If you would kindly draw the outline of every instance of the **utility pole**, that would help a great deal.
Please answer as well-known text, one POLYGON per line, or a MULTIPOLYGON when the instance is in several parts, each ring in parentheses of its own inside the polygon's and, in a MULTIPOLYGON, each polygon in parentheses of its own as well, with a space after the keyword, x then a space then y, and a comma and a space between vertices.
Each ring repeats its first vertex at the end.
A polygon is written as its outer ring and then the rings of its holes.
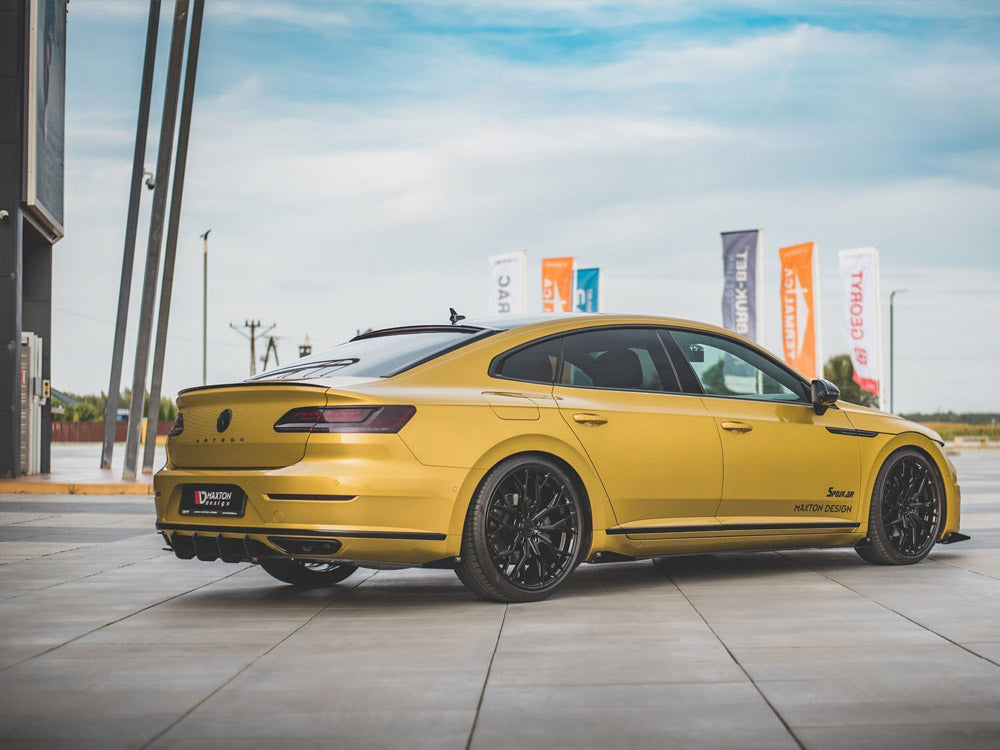
POLYGON ((276 339, 273 335, 268 338, 268 343, 266 348, 264 357, 262 359, 263 364, 262 371, 266 371, 270 360, 271 353, 273 350, 275 365, 276 367, 280 365, 276 343, 276 339))
POLYGON ((237 326, 231 323, 229 324, 231 328, 250 342, 250 377, 256 375, 256 367, 255 344, 256 340, 266 335, 277 326, 273 324, 259 334, 256 330, 262 326, 260 320, 245 320, 242 328, 249 329, 249 335, 243 331, 237 326))
POLYGON ((207 385, 207 292, 208 286, 207 282, 208 262, 208 235, 213 230, 209 229, 199 236, 203 239, 203 385, 207 385))
POLYGON ((308 356, 311 354, 312 348, 307 333, 304 343, 298 347, 299 355, 300 358, 308 356))
POLYGON ((894 296, 898 293, 902 293, 907 291, 907 289, 897 289, 890 292, 890 382, 889 391, 890 411, 895 414, 896 406, 894 395, 894 377, 895 373, 894 356, 894 296))
MULTIPOLYGON (((110 468, 113 454, 120 391, 126 329, 133 271, 142 178, 146 173, 143 167, 145 153, 160 11, 160 0, 150 0, 145 49, 130 189, 115 335, 113 348, 108 398, 106 406, 101 461, 101 468, 110 468)), ((155 187, 154 177, 151 173, 146 186, 155 187)))

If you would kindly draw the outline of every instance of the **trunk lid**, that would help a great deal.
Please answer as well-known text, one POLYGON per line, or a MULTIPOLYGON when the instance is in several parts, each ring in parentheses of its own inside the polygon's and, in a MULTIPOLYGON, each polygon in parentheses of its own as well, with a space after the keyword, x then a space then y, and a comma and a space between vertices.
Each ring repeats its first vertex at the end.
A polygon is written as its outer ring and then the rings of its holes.
POLYGON ((182 392, 177 402, 184 426, 181 434, 168 437, 167 448, 170 461, 178 468, 274 468, 287 466, 301 460, 304 455, 309 433, 278 433, 272 428, 280 417, 293 408, 326 405, 326 387, 312 385, 247 383, 197 389, 182 392))

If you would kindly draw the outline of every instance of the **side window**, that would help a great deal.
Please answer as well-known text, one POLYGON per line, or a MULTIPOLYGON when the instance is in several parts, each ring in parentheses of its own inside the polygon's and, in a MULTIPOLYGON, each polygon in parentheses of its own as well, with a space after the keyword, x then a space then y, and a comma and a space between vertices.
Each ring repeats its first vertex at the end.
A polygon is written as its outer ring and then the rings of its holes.
POLYGON ((679 392, 679 388, 672 369, 657 335, 652 329, 628 328, 598 328, 568 335, 564 338, 563 363, 556 382, 565 385, 613 389, 679 392))
POLYGON ((533 382, 552 383, 554 379, 554 374, 560 358, 562 343, 561 337, 542 341, 517 350, 501 359, 493 374, 502 377, 517 380, 533 382))
POLYGON ((674 330, 671 334, 694 372, 706 394, 768 400, 797 401, 808 400, 803 384, 795 377, 773 362, 739 343, 722 337, 697 332, 674 330))

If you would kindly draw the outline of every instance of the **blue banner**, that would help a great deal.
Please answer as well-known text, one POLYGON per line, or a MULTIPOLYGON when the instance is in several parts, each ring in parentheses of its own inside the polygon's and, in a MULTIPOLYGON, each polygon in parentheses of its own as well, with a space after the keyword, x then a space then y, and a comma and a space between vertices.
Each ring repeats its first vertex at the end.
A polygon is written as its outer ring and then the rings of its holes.
POLYGON ((600 312, 600 268, 585 268, 576 270, 575 287, 575 299, 574 310, 581 312, 600 312))

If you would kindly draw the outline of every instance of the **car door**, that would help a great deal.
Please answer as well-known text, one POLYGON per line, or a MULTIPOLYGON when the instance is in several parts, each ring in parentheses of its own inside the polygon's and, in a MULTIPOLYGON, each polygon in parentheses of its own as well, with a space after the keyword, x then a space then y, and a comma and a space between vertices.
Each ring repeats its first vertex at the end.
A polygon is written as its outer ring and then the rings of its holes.
POLYGON ((716 421, 722 443, 724 479, 718 517, 728 536, 777 535, 792 533, 837 533, 856 528, 860 509, 860 449, 847 415, 835 406, 818 415, 811 404, 809 385, 771 357, 737 340, 717 334, 693 330, 674 329, 668 347, 679 368, 691 368, 681 378, 689 376, 702 391, 703 402, 716 421))
POLYGON ((655 329, 642 327, 597 327, 566 335, 553 393, 560 412, 591 459, 605 487, 621 527, 608 532, 646 540, 692 534, 712 536, 717 529, 716 512, 722 492, 722 452, 714 419, 699 398, 681 394, 675 372, 655 329))

